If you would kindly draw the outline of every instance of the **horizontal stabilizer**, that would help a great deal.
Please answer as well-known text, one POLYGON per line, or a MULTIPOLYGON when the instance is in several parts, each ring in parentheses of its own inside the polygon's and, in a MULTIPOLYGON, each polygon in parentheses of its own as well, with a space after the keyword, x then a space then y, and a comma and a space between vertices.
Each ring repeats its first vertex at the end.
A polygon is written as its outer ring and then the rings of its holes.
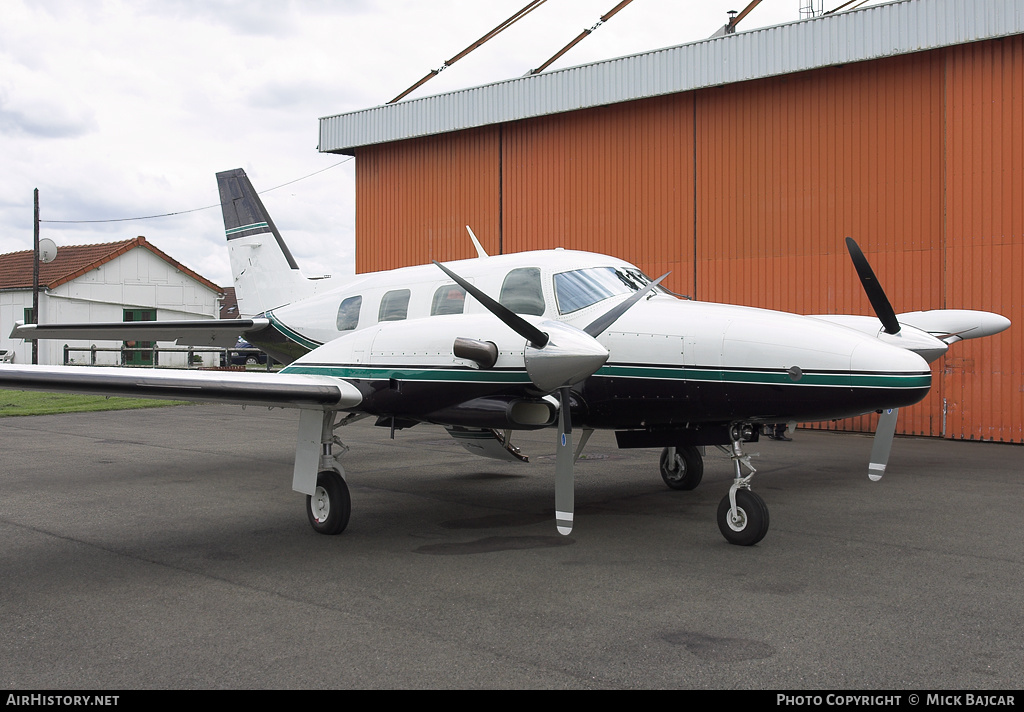
POLYGON ((356 387, 347 381, 326 376, 289 374, 178 370, 170 369, 64 366, 18 366, 0 365, 0 388, 47 391, 130 397, 261 405, 283 407, 339 409, 355 407, 362 402, 362 395, 356 387))
POLYGON ((10 338, 33 339, 59 339, 173 341, 182 346, 205 346, 229 348, 235 346, 240 334, 259 331, 269 327, 269 319, 257 318, 256 319, 151 321, 48 324, 26 324, 17 321, 10 338))

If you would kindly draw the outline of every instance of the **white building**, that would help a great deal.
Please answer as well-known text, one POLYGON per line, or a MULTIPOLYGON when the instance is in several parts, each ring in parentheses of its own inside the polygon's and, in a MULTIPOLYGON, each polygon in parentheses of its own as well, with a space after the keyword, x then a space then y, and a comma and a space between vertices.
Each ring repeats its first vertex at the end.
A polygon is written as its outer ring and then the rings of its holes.
MULTIPOLYGON (((102 322, 218 318, 223 289, 181 264, 139 236, 133 239, 106 244, 59 247, 54 261, 40 264, 39 323, 102 322)), ((33 343, 9 337, 16 321, 32 322, 33 252, 28 251, 0 255, 0 350, 7 350, 16 363, 31 363, 33 343)), ((57 365, 65 362, 65 345, 69 363, 108 365, 122 364, 155 365, 152 351, 122 351, 123 346, 150 347, 150 342, 130 343, 116 341, 40 340, 38 344, 38 363, 57 365), (89 352, 92 345, 116 350, 89 352)), ((188 353, 158 352, 155 358, 160 366, 186 367, 188 353)), ((213 353, 202 355, 203 365, 217 365, 220 355, 213 353)), ((173 342, 158 342, 158 348, 174 346, 173 342)))

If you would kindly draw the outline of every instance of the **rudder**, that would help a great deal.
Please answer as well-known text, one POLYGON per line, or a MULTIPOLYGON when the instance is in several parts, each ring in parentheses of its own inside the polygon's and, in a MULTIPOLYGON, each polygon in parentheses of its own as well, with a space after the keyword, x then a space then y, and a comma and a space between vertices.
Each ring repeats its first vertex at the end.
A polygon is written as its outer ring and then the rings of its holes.
POLYGON ((310 281, 304 277, 284 240, 243 170, 239 168, 216 174, 229 253, 240 315, 253 316, 310 295, 315 290, 310 281), (274 237, 274 244, 266 239, 270 234, 274 237))

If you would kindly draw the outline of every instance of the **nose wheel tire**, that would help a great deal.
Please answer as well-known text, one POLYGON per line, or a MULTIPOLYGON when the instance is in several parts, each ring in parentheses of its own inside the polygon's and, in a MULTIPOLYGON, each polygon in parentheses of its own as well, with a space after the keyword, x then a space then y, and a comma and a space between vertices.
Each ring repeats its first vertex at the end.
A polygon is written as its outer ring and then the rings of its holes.
POLYGON ((768 510, 762 498, 748 489, 738 489, 736 493, 736 517, 733 516, 730 499, 728 495, 723 498, 718 509, 718 521, 721 532, 729 543, 742 546, 751 546, 761 541, 767 532, 769 524, 768 510))
POLYGON ((349 521, 351 509, 351 500, 347 485, 339 473, 332 471, 324 471, 319 473, 314 494, 307 497, 307 513, 310 524, 316 532, 328 535, 340 534, 346 528, 349 521))
POLYGON ((703 458, 695 446, 686 446, 675 448, 666 448, 662 450, 660 461, 661 476, 668 487, 675 490, 694 490, 701 481, 703 473, 703 458))

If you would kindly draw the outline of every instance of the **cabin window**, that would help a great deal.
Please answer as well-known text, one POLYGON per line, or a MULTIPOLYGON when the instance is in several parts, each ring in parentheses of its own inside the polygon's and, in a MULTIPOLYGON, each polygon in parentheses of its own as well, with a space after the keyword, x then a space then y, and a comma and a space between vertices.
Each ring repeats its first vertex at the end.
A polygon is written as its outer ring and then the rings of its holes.
POLYGON ((499 302, 517 314, 543 315, 545 307, 541 283, 540 270, 536 268, 521 268, 510 271, 504 281, 500 293, 499 302))
POLYGON ((407 318, 408 307, 411 292, 407 289, 391 291, 385 294, 381 301, 378 317, 378 322, 403 320, 407 318))
POLYGON ((556 300, 560 314, 568 314, 613 296, 638 291, 652 281, 637 269, 618 269, 610 267, 584 269, 556 274, 554 278, 556 300))
POLYGON ((358 326, 359 315, 362 299, 361 295, 344 299, 339 306, 337 318, 337 330, 342 331, 353 330, 358 326))
POLYGON ((465 289, 453 283, 443 286, 436 290, 433 297, 431 307, 431 316, 439 315, 460 314, 464 312, 466 295, 465 289))

